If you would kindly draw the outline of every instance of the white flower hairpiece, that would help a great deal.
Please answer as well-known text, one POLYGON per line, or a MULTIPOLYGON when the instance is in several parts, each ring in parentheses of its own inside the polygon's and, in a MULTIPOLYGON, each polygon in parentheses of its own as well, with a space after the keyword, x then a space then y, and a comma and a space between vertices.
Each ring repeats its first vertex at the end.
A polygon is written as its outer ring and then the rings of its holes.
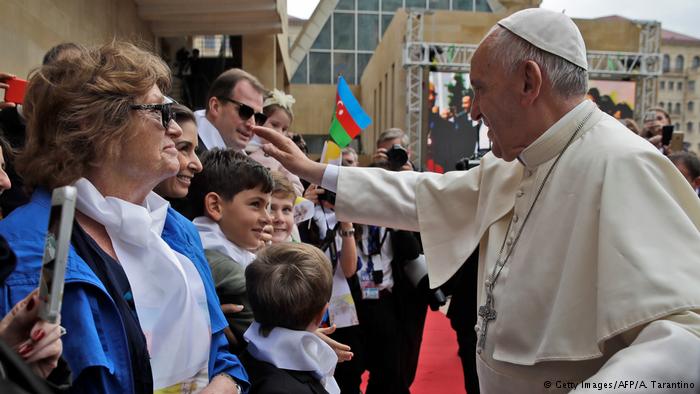
POLYGON ((266 107, 270 105, 278 105, 283 108, 292 113, 292 106, 296 101, 292 95, 289 95, 282 91, 277 89, 273 89, 273 90, 269 92, 269 95, 264 101, 263 107, 266 107))

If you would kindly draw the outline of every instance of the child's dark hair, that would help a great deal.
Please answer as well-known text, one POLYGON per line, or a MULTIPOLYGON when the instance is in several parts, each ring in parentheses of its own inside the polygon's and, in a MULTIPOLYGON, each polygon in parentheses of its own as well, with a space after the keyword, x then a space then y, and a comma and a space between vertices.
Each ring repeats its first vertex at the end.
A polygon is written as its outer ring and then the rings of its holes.
POLYGON ((279 243, 265 248, 245 270, 246 284, 249 300, 256 320, 261 326, 261 334, 267 336, 274 327, 281 327, 294 330, 305 330, 323 310, 331 296, 333 277, 330 261, 321 250, 309 244, 293 243, 279 243))
POLYGON ((211 192, 215 192, 225 199, 230 201, 237 194, 243 191, 253 189, 260 186, 263 193, 270 193, 275 185, 268 169, 244 155, 231 149, 222 149, 216 148, 205 152, 199 157, 204 169, 193 177, 187 198, 194 217, 204 216, 204 197, 211 192))

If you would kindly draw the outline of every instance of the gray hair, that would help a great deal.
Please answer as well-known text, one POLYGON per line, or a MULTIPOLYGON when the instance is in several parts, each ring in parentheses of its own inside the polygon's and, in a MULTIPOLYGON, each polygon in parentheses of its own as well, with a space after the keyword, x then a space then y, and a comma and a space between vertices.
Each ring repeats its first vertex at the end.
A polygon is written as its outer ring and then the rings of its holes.
POLYGON ((500 63, 506 73, 513 73, 523 61, 531 60, 538 64, 543 72, 543 76, 549 80, 554 90, 564 98, 568 98, 586 94, 588 78, 586 70, 562 58, 538 48, 499 25, 495 25, 489 32, 484 40, 489 39, 490 57, 500 63))
POLYGON ((378 145, 386 141, 398 138, 402 139, 401 140, 401 145, 404 147, 408 147, 409 143, 409 138, 403 130, 399 128, 389 128, 381 133, 378 137, 376 144, 378 145))

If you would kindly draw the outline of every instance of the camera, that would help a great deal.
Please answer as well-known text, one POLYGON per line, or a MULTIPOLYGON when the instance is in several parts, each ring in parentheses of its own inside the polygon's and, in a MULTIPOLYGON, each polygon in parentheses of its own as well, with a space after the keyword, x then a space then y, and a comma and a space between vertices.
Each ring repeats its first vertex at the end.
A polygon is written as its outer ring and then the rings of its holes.
POLYGON ((408 162, 408 152, 399 144, 394 144, 386 153, 388 160, 388 165, 389 169, 395 171, 399 170, 402 166, 408 162))
POLYGON ((427 297, 427 301, 431 310, 436 311, 447 302, 446 297, 440 288, 431 289, 429 285, 428 272, 424 254, 420 254, 412 260, 406 261, 403 266, 403 270, 406 276, 413 287, 420 290, 427 297))
POLYGON ((322 201, 326 201, 333 205, 335 205, 336 201, 336 193, 329 190, 324 189, 325 191, 324 193, 320 194, 318 194, 318 198, 319 202, 322 201))

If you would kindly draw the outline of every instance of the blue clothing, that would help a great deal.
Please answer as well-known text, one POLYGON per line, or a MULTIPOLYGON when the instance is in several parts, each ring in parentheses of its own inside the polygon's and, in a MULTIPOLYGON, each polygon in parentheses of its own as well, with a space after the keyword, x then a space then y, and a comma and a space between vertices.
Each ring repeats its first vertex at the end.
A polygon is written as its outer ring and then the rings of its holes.
MULTIPOLYGON (((73 392, 133 393, 133 379, 125 331, 114 302, 98 278, 71 246, 69 251, 66 271, 62 313, 62 324, 69 333, 63 337, 63 355, 74 375, 73 392)), ((17 256, 18 261, 16 269, 7 279, 0 292, 0 305, 3 315, 38 286, 43 249, 51 203, 50 194, 40 189, 35 192, 28 204, 17 209, 0 223, 0 235, 4 236, 17 256)), ((228 326, 221 309, 199 236, 193 224, 169 207, 162 237, 172 249, 188 257, 195 265, 203 282, 207 299, 212 335, 209 363, 209 379, 224 372, 237 380, 244 392, 249 389, 248 377, 237 357, 227 351, 228 343, 223 330, 228 326)))

